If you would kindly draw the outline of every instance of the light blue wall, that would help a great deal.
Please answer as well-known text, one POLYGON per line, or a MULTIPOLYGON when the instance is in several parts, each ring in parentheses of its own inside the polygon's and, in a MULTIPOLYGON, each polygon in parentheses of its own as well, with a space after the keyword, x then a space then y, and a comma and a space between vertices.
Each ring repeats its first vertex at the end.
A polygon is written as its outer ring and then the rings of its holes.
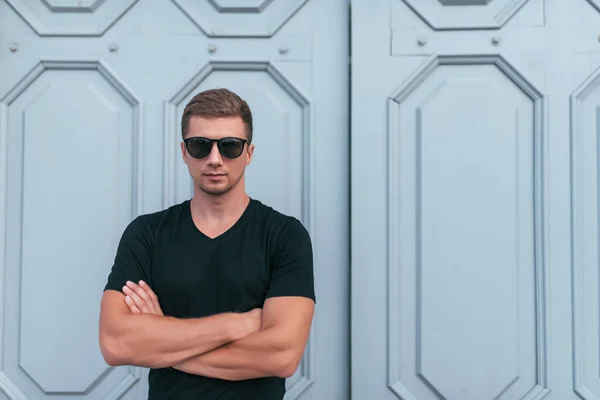
POLYGON ((380 1, 357 0, 352 2, 352 150, 351 154, 352 290, 352 398, 419 400, 446 399, 564 399, 600 399, 599 359, 598 244, 598 121, 600 57, 597 28, 600 23, 600 8, 597 1, 517 0, 457 1, 425 0, 380 1))
POLYGON ((101 296, 123 228, 138 214, 152 212, 189 198, 193 193, 188 171, 181 160, 179 123, 184 104, 196 93, 207 88, 229 87, 249 102, 254 114, 254 157, 245 177, 249 194, 280 211, 300 218, 313 237, 318 305, 304 359, 296 374, 288 380, 286 399, 341 399, 349 397, 349 197, 349 168, 348 12, 346 2, 320 0, 234 1, 128 0, 96 2, 0 0, 0 334, 0 399, 147 399, 147 371, 134 368, 109 369, 100 355, 98 340, 98 317, 101 296))

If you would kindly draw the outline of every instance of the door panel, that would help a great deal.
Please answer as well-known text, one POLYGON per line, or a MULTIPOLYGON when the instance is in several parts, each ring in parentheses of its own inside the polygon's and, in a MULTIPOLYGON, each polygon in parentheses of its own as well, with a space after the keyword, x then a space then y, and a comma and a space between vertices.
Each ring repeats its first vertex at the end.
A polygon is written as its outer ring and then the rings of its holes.
POLYGON ((352 243, 352 392, 354 398, 401 399, 599 399, 598 360, 598 228, 597 175, 598 35, 592 28, 600 22, 600 12, 587 1, 503 1, 390 0, 379 2, 359 0, 352 2, 352 243))
POLYGON ((572 179, 573 279, 574 388, 582 400, 600 399, 600 379, 597 373, 598 355, 600 348, 598 341, 600 333, 598 316, 600 315, 598 282, 600 278, 598 272, 598 246, 600 239, 598 228, 599 215, 598 152, 600 143, 598 139, 599 126, 600 84, 600 57, 596 53, 585 60, 581 56, 576 60, 581 70, 585 70, 588 75, 571 94, 571 117, 570 121, 572 168, 571 175, 572 179))
POLYGON ((3 321, 5 336, 3 343, 4 373, 32 399, 63 392, 83 393, 92 388, 95 396, 105 397, 119 382, 128 381, 131 385, 140 373, 126 369, 111 371, 92 344, 97 342, 97 307, 106 269, 114 257, 112 235, 135 215, 140 195, 136 191, 140 169, 138 163, 139 120, 138 101, 107 71, 98 63, 55 62, 38 64, 25 78, 20 87, 5 96, 5 114, 9 123, 9 130, 3 146, 6 195, 6 243, 4 258, 6 263, 4 300, 6 313, 3 321))
POLYGON ((122 230, 137 215, 162 209, 192 196, 192 183, 180 155, 180 118, 185 103, 198 91, 215 87, 229 87, 248 100, 255 116, 255 157, 247 172, 248 194, 283 212, 300 218, 311 234, 314 245, 317 305, 313 328, 302 364, 287 384, 287 399, 349 398, 348 198, 333 192, 348 192, 348 14, 346 4, 324 0, 298 1, 151 1, 101 2, 0 0, 0 321, 5 334, 0 347, 0 399, 41 399, 67 395, 88 399, 144 399, 147 395, 147 369, 129 367, 109 368, 103 361, 98 347, 97 326, 100 298, 122 230))
MULTIPOLYGON (((177 137, 180 137, 180 117, 187 102, 198 92, 213 87, 226 86, 242 96, 249 104, 256 116, 254 120, 254 128, 258 133, 253 143, 260 149, 265 149, 252 162, 247 180, 249 194, 291 214, 301 217, 308 222, 315 206, 310 194, 314 191, 314 181, 311 177, 314 166, 311 155, 316 150, 310 147, 314 142, 314 129, 311 129, 311 100, 289 81, 278 67, 264 62, 213 62, 201 70, 189 83, 184 86, 168 104, 166 115, 171 116, 169 129, 173 134, 170 147, 166 149, 168 154, 178 154, 177 137), (260 185, 265 179, 280 190, 275 191, 267 185, 260 185), (268 175, 256 175, 254 171, 268 171, 268 175)), ((173 176, 168 176, 167 185, 171 185, 170 178, 174 180, 175 190, 165 192, 176 194, 176 203, 193 196, 193 186, 190 182, 187 166, 181 162, 179 158, 174 158, 173 176)))
POLYGON ((389 144, 389 241, 388 288, 389 292, 390 378, 397 377, 392 389, 397 392, 435 393, 444 398, 494 398, 504 390, 509 399, 536 387, 536 343, 543 344, 544 338, 536 335, 536 310, 539 306, 536 296, 535 277, 542 269, 534 257, 541 234, 535 224, 540 197, 535 187, 541 169, 535 155, 541 139, 540 120, 542 107, 538 91, 525 84, 521 87, 506 84, 507 76, 514 77, 514 69, 497 57, 475 60, 453 57, 437 57, 406 82, 422 81, 419 85, 409 89, 404 87, 389 100, 388 140, 389 144), (455 367, 454 380, 446 380, 448 364, 455 367), (466 390, 465 382, 481 383, 466 390), (511 99, 509 105, 496 99, 511 99), (474 61, 482 64, 474 68, 474 61))
POLYGON ((211 0, 200 2, 192 0, 173 0, 192 21, 209 37, 271 37, 309 0, 211 0))
POLYGON ((66 36, 70 37, 93 36, 101 36, 126 13, 138 0, 55 0, 5 0, 34 31, 39 37, 52 36, 66 36))

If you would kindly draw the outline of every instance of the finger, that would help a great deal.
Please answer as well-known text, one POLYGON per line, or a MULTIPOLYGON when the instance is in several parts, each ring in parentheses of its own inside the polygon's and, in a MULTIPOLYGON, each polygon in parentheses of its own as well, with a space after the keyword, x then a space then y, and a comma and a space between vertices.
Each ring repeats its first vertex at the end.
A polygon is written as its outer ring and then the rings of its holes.
POLYGON ((136 306, 131 298, 132 297, 126 296, 125 299, 125 301, 127 305, 132 313, 141 313, 141 312, 137 306, 136 306))
POLYGON ((150 312, 154 312, 153 307, 154 309, 152 302, 150 298, 144 289, 138 285, 132 282, 128 281, 127 285, 130 289, 134 291, 139 298, 146 303, 146 307, 148 308, 150 312))
POLYGON ((129 287, 125 286, 123 288, 123 292, 132 299, 135 304, 141 312, 150 313, 150 311, 146 303, 132 290, 129 287))
POLYGON ((130 281, 127 282, 127 287, 131 290, 137 295, 138 299, 132 296, 135 301, 140 309, 144 312, 162 316, 163 314, 155 294, 151 290, 147 284, 144 285, 149 289, 145 289, 141 283, 144 281, 140 281, 140 285, 134 283, 130 281), (156 302, 152 298, 152 294, 156 298, 156 302))
POLYGON ((147 296, 148 301, 152 303, 153 306, 155 304, 155 300, 157 300, 157 297, 148 284, 147 284, 142 280, 141 279, 138 283, 140 288, 144 291, 145 296, 147 296))
POLYGON ((139 280, 139 285, 132 284, 136 286, 136 292, 146 303, 148 307, 153 314, 159 314, 159 307, 157 307, 157 303, 152 298, 153 293, 147 284, 142 286, 143 281, 139 280))
POLYGON ((154 313, 158 315, 164 315, 163 313, 157 296, 146 282, 140 279, 139 283, 140 287, 144 289, 146 292, 151 302, 151 306, 154 310, 154 313))
POLYGON ((154 309, 156 313, 162 315, 162 311, 159 303, 158 298, 147 283, 142 280, 140 280, 139 284, 146 292, 150 298, 151 301, 154 309))
POLYGON ((140 287, 142 287, 146 292, 152 301, 157 300, 157 296, 146 282, 142 280, 140 280, 139 283, 140 287))

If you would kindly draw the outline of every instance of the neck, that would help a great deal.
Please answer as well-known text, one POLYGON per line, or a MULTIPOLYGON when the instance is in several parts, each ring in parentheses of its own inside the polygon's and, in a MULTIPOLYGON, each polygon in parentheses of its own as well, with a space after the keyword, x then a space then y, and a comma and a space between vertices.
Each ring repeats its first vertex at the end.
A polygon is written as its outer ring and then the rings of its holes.
POLYGON ((219 222, 226 222, 231 219, 237 219, 243 212, 246 208, 250 199, 246 193, 242 182, 238 182, 238 184, 226 193, 219 195, 211 195, 204 192, 194 185, 194 195, 191 204, 191 211, 193 215, 201 220, 219 222))

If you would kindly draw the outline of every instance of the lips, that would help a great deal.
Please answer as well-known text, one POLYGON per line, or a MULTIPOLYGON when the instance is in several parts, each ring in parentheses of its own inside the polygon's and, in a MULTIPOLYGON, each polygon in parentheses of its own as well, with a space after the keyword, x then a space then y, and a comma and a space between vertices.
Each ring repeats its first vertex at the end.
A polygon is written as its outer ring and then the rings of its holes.
POLYGON ((225 174, 205 174, 205 176, 209 179, 214 179, 212 180, 219 179, 225 176, 225 174))

